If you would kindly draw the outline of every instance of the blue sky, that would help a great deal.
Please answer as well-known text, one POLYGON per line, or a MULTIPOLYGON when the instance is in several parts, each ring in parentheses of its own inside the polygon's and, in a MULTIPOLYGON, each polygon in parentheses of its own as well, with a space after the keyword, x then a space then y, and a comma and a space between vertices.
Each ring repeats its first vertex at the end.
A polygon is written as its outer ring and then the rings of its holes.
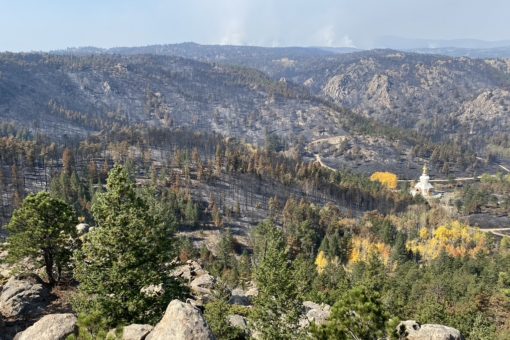
POLYGON ((510 25, 508 21, 510 10, 510 1, 506 0, 244 0, 17 0, 0 0, 0 51, 18 51, 47 50, 81 46, 91 46, 106 47, 174 43, 189 41, 207 44, 243 44, 267 46, 354 46, 364 48, 375 47, 380 36, 396 36, 408 38, 505 40, 510 38, 510 25))

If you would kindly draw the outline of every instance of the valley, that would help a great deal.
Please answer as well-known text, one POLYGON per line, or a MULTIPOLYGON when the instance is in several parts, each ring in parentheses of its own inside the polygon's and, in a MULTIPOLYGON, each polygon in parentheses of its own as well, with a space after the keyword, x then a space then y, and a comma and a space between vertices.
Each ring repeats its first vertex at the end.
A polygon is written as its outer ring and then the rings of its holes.
POLYGON ((0 53, 0 302, 0 324, 9 340, 17 334, 34 334, 42 322, 64 313, 74 339, 101 339, 134 329, 154 337, 165 334, 169 313, 185 313, 179 331, 192 332, 188 320, 198 320, 201 339, 336 338, 337 324, 349 323, 357 301, 369 300, 373 310, 358 313, 368 321, 381 314, 381 320, 361 337, 404 339, 412 324, 414 330, 434 328, 454 339, 481 339, 488 334, 502 339, 510 333, 508 291, 510 180, 510 65, 507 59, 481 59, 382 49, 274 48, 183 44, 126 48, 78 48, 48 52, 0 53), (410 193, 423 171, 435 191, 432 195, 410 193), (348 314, 337 315, 343 304, 349 305, 348 314))

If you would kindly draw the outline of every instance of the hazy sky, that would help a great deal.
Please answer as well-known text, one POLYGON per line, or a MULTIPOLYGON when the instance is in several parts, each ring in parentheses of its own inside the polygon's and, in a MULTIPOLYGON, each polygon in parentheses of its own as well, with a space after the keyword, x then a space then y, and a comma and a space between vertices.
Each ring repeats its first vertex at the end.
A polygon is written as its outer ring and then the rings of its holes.
POLYGON ((409 38, 506 40, 510 38, 510 0, 504 0, 179 0, 0 0, 0 51, 21 51, 58 49, 67 47, 88 46, 107 47, 173 43, 189 41, 210 44, 242 44, 272 46, 354 46, 364 48, 373 47, 379 36, 396 36, 409 38))

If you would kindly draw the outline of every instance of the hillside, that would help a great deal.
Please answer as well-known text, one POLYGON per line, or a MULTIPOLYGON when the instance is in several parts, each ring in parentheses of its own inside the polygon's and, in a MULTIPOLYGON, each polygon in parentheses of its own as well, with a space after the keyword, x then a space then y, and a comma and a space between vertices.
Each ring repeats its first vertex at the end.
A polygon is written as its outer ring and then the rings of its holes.
POLYGON ((463 105, 474 100, 483 92, 498 89, 506 89, 509 85, 508 62, 500 60, 483 60, 424 55, 386 50, 377 50, 337 56, 291 68, 275 70, 274 77, 286 77, 297 83, 306 85, 316 94, 333 100, 339 105, 350 108, 363 115, 405 128, 412 128, 432 137, 436 140, 456 134, 473 131, 483 134, 503 132, 507 130, 510 122, 508 116, 507 106, 503 103, 497 110, 505 118, 498 120, 488 113, 481 124, 479 120, 473 120, 468 123, 458 119, 464 112, 463 105))
POLYGON ((215 64, 230 65, 239 65, 260 70, 276 81, 283 80, 307 87, 312 94, 334 102, 340 106, 387 124, 417 131, 435 141, 446 140, 461 136, 481 152, 487 144, 487 138, 503 134, 510 128, 509 111, 505 98, 498 98, 498 105, 487 112, 479 110, 489 104, 478 98, 487 91, 506 92, 510 84, 510 64, 505 59, 470 59, 465 57, 384 50, 358 51, 346 49, 297 48, 265 48, 245 46, 218 46, 187 43, 172 45, 161 45, 132 48, 115 48, 106 50, 82 49, 71 49, 54 53, 70 55, 85 55, 97 52, 128 55, 145 54, 178 56, 215 64), (481 119, 466 119, 474 110, 481 119))
MULTIPOLYGON (((392 154, 408 154, 418 140, 406 131, 382 128, 357 114, 312 95, 307 88, 284 80, 274 80, 260 71, 236 66, 212 64, 178 57, 142 55, 127 56, 109 55, 82 56, 37 54, 2 54, 0 58, 0 116, 4 123, 13 123, 31 130, 33 135, 42 134, 61 140, 77 135, 82 137, 115 127, 123 127, 136 125, 169 128, 167 129, 188 128, 197 131, 214 132, 260 146, 266 146, 278 151, 285 150, 313 161, 313 155, 308 153, 310 143, 324 138, 341 136, 365 139, 374 134, 388 142, 392 154)), ((388 166, 388 159, 382 155, 367 159, 370 167, 363 170, 370 172, 382 166, 388 166)), ((389 165, 391 169, 400 169, 400 159, 392 158, 389 165)), ((358 166, 347 158, 342 166, 358 166)), ((411 162, 415 165, 421 161, 412 157, 411 162)), ((358 148, 363 148, 364 143, 359 143, 358 148)))
POLYGON ((291 84, 273 81, 261 72, 237 67, 214 65, 176 57, 146 56, 102 56, 82 57, 39 55, 17 55, 3 54, 0 59, 1 82, 0 117, 23 124, 32 120, 32 126, 47 132, 59 133, 59 128, 74 129, 79 133, 98 131, 113 124, 124 125, 141 123, 150 126, 181 127, 192 127, 199 130, 220 132, 227 136, 237 137, 242 136, 247 142, 262 144, 267 128, 282 138, 290 141, 299 139, 312 140, 325 131, 334 134, 344 134, 345 111, 337 111, 316 101, 303 90, 291 84))

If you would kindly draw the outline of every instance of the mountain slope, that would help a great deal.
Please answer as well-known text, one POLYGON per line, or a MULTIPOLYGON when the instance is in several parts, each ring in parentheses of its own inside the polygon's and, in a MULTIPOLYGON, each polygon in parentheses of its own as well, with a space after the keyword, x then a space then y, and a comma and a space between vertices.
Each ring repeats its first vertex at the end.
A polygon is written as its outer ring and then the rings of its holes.
POLYGON ((173 127, 192 127, 199 130, 220 132, 228 136, 241 137, 252 143, 263 144, 266 128, 288 140, 300 139, 311 140, 328 130, 333 134, 345 134, 343 120, 346 112, 337 111, 315 100, 300 88, 285 82, 277 82, 258 71, 236 67, 215 65, 177 57, 149 56, 56 56, 40 54, 19 55, 5 54, 0 57, 0 115, 3 119, 25 124, 29 121, 49 134, 58 134, 63 129, 70 129, 83 134, 107 128, 112 125, 144 124, 173 127))
MULTIPOLYGON (((457 58, 453 57, 388 50, 377 50, 345 53, 317 48, 265 48, 245 46, 210 46, 188 43, 172 45, 163 45, 134 48, 117 48, 101 51, 105 53, 115 53, 130 55, 143 53, 179 56, 224 65, 240 65, 261 70, 275 80, 284 80, 305 86, 314 94, 333 101, 340 106, 350 108, 359 114, 377 119, 387 124, 418 130, 422 134, 430 137, 437 141, 474 133, 485 137, 506 132, 510 127, 509 115, 505 105, 482 119, 465 120, 466 110, 482 94, 488 91, 499 90, 507 91, 510 86, 510 62, 504 60, 457 58)), ((77 49, 58 52, 72 54, 87 54, 95 51, 90 49, 77 49)))
POLYGON ((432 137, 437 140, 454 135, 476 132, 485 135, 496 133, 503 133, 510 128, 510 118, 503 104, 497 115, 500 119, 494 120, 489 116, 481 120, 476 119, 469 122, 459 118, 464 115, 465 105, 479 97, 482 93, 496 89, 509 89, 510 83, 509 62, 501 60, 482 60, 407 53, 385 50, 377 50, 329 57, 319 61, 314 61, 288 69, 275 70, 274 77, 285 77, 297 83, 307 85, 313 93, 335 101, 339 105, 350 108, 363 115, 397 126, 416 129, 421 133, 432 137))

